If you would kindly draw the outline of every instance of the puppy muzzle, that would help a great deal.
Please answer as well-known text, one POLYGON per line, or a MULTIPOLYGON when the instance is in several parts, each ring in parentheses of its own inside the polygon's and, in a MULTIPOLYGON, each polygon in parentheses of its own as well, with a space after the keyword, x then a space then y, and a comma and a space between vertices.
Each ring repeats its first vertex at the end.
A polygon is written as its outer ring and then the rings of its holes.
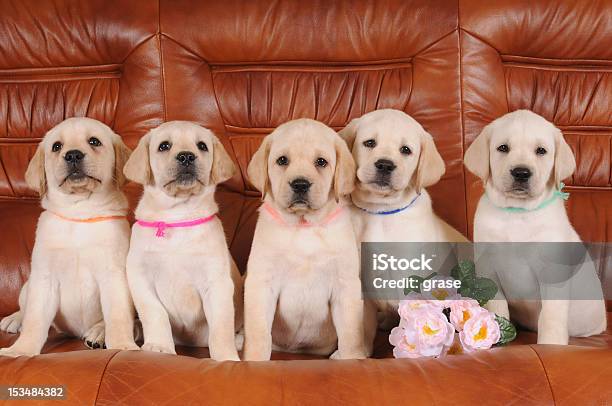
POLYGON ((301 206, 309 206, 308 192, 313 184, 307 179, 303 178, 297 178, 288 183, 293 193, 291 198, 290 207, 301 206))

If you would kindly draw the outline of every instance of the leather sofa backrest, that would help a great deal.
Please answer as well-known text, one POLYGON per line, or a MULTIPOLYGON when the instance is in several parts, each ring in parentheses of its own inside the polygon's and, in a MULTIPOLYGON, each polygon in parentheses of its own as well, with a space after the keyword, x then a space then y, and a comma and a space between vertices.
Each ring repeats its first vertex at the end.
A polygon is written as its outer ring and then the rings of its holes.
MULTIPOLYGON (((28 274, 35 223, 39 211, 34 193, 26 188, 23 175, 36 144, 48 129, 67 117, 85 115, 108 123, 132 148, 149 129, 167 120, 193 120, 215 131, 240 169, 234 178, 219 187, 218 199, 230 248, 243 272, 246 266, 260 198, 245 176, 248 162, 264 136, 284 121, 301 117, 316 118, 338 130, 354 118, 377 108, 398 108, 413 116, 431 133, 446 163, 446 175, 430 189, 438 215, 470 237, 473 213, 482 187, 462 166, 463 153, 485 124, 502 114, 520 108, 531 108, 562 128, 577 157, 578 169, 569 183, 572 194, 568 207, 572 222, 586 241, 612 241, 612 182, 611 178, 612 92, 612 3, 602 0, 579 3, 569 0, 510 1, 462 0, 329 0, 266 2, 239 0, 211 0, 204 2, 177 0, 145 1, 11 0, 3 1, 0 22, 0 216, 3 222, 0 256, 0 316, 16 309, 19 289, 28 274)), ((138 188, 127 187, 133 202, 138 196, 138 188)))

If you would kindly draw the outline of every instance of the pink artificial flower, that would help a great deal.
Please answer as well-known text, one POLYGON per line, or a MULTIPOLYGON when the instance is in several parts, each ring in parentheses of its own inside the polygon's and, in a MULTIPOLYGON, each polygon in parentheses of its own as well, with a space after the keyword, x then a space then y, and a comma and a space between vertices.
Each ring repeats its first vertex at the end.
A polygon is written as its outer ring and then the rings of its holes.
POLYGON ((421 356, 418 352, 417 348, 418 344, 416 333, 414 330, 407 330, 401 326, 392 329, 389 337, 389 341, 394 347, 393 352, 394 358, 418 358, 421 356))
POLYGON ((411 292, 402 300, 400 300, 398 308, 398 312, 401 318, 409 318, 412 312, 426 308, 438 309, 440 310, 444 308, 444 304, 442 301, 434 300, 428 300, 424 299, 420 293, 415 292, 411 292))
POLYGON ((487 311, 478 305, 478 301, 468 298, 460 298, 448 301, 450 310, 450 321, 458 332, 462 331, 466 322, 476 314, 482 311, 487 311))
POLYGON ((495 314, 484 309, 481 309, 484 311, 477 312, 470 317, 463 325, 463 329, 459 334, 460 341, 465 351, 469 352, 481 349, 487 349, 498 342, 500 338, 500 328, 495 318, 495 314))
POLYGON ((413 358, 424 356, 436 357, 441 355, 444 351, 446 347, 450 347, 453 343, 455 331, 453 327, 448 321, 441 308, 426 304, 417 309, 408 312, 408 317, 402 319, 399 326, 392 330, 389 340, 391 344, 395 346, 394 355, 397 359, 406 357, 413 358))

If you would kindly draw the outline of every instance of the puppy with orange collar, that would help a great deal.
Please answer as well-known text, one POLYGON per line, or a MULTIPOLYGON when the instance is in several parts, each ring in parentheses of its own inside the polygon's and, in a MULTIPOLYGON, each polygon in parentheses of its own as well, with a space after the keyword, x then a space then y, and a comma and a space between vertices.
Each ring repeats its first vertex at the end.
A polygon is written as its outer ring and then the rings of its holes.
POLYGON ((127 266, 129 284, 144 331, 143 350, 175 354, 175 343, 192 346, 209 346, 211 358, 217 360, 239 360, 235 343, 234 333, 242 325, 242 280, 229 252, 221 222, 217 216, 218 207, 214 199, 216 185, 232 177, 236 168, 219 140, 208 130, 194 123, 183 121, 174 121, 162 124, 142 138, 125 167, 125 174, 129 179, 144 185, 144 193, 135 212, 137 221, 133 228, 127 266))
POLYGON ((29 279, 22 289, 19 300, 20 310, 2 320, 0 328, 11 333, 21 330, 21 335, 11 347, 0 350, 0 356, 39 355, 47 337, 49 327, 53 324, 59 331, 83 338, 95 348, 103 346, 113 349, 137 350, 133 335, 134 311, 128 288, 125 270, 125 260, 129 244, 129 225, 126 218, 128 202, 121 190, 125 180, 122 170, 130 151, 109 127, 98 121, 86 118, 70 118, 55 127, 45 135, 28 167, 25 178, 29 186, 41 195, 43 211, 38 222, 29 279))

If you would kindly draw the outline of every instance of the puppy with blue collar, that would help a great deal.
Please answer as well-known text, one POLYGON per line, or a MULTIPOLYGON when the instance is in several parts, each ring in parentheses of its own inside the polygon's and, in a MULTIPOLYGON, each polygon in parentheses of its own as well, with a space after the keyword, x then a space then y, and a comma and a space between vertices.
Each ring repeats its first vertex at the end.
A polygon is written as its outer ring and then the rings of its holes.
MULTIPOLYGON (((339 133, 346 142, 357 164, 355 188, 351 195, 353 205, 351 209, 352 219, 358 242, 467 242, 466 238, 434 213, 431 199, 425 188, 438 182, 445 171, 444 161, 438 152, 432 138, 417 121, 402 111, 390 109, 384 109, 371 112, 353 120, 339 133)), ((397 300, 378 300, 376 304, 383 320, 382 328, 390 328, 398 324, 397 300)))

